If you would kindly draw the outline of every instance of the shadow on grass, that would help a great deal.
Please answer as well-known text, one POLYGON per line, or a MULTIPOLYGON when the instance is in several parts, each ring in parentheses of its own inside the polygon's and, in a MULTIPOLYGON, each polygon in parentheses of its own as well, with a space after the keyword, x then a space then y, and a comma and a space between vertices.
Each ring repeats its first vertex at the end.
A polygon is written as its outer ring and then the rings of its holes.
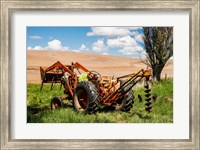
MULTIPOLYGON (((55 114, 51 114, 52 112, 50 106, 48 107, 43 107, 43 108, 27 106, 27 123, 40 123, 44 122, 44 117, 45 119, 47 115, 48 117, 48 114, 55 117, 55 114)), ((148 120, 152 118, 147 114, 143 114, 138 112, 122 112, 124 113, 120 115, 125 116, 123 115, 127 116, 129 118, 133 117, 137 115, 140 119, 146 119, 148 120)), ((96 112, 101 113, 108 113, 110 116, 109 112, 120 112, 122 111, 118 111, 113 107, 102 107, 96 112)), ((63 103, 63 109, 66 109, 73 108, 73 107, 72 103, 63 103)), ((99 121, 98 117, 97 120, 94 122, 99 122, 99 121)), ((106 118, 108 119, 107 122, 110 122, 110 119, 106 118)), ((82 113, 85 114, 87 117, 87 114, 86 113, 82 113)), ((73 111, 76 111, 74 108, 73 111)), ((112 115, 111 116, 112 118, 112 115)))
POLYGON ((35 107, 27 106, 27 112, 31 113, 32 114, 38 114, 39 112, 49 109, 47 107, 39 108, 40 107, 35 107))

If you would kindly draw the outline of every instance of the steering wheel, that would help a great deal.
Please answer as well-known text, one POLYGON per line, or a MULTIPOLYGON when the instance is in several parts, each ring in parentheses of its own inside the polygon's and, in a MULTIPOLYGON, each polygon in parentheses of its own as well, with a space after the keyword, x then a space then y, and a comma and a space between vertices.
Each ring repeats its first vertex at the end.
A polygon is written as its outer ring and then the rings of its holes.
POLYGON ((95 71, 89 71, 88 75, 89 79, 94 80, 101 81, 101 74, 95 71))

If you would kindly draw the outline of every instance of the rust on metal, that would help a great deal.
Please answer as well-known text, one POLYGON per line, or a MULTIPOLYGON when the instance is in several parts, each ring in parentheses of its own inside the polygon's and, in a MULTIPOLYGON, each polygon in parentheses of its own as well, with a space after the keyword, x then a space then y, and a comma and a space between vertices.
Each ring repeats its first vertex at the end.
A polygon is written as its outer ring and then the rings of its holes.
MULTIPOLYGON (((96 105, 110 106, 114 106, 118 103, 122 103, 122 100, 127 93, 131 91, 134 86, 144 78, 146 82, 145 88, 146 106, 146 111, 151 112, 152 107, 151 100, 151 92, 149 84, 149 78, 151 77, 152 71, 151 69, 147 70, 142 69, 135 73, 130 74, 126 75, 116 78, 109 76, 102 76, 98 72, 89 70, 78 62, 74 63, 72 61, 71 65, 65 65, 58 61, 51 66, 45 69, 40 66, 41 82, 42 80, 41 88, 42 90, 43 83, 51 83, 53 86, 53 83, 60 83, 64 88, 64 93, 68 95, 74 101, 74 94, 76 94, 76 100, 78 100, 77 109, 81 111, 88 109, 87 110, 93 113, 91 103, 96 103, 96 105), (82 72, 87 72, 88 84, 82 85, 83 86, 92 86, 85 89, 86 91, 75 88, 79 85, 78 77, 82 72), (88 99, 98 99, 98 101, 93 101, 89 102, 88 99)), ((138 95, 140 102, 142 101, 142 97, 138 95)), ((61 98, 61 100, 65 100, 67 98, 61 98)), ((52 85, 51 88, 52 90, 52 85)))

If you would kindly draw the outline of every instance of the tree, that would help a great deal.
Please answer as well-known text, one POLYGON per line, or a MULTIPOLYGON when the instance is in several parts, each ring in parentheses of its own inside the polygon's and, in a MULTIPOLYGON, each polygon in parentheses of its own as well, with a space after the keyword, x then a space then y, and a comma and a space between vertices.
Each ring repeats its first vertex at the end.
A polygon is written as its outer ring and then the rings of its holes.
POLYGON ((165 65, 171 56, 173 56, 173 28, 171 27, 144 27, 143 30, 144 30, 144 34, 143 38, 144 42, 144 47, 146 58, 145 60, 141 60, 150 67, 152 68, 153 72, 153 76, 154 80, 156 78, 159 82, 161 74, 161 73, 165 65))

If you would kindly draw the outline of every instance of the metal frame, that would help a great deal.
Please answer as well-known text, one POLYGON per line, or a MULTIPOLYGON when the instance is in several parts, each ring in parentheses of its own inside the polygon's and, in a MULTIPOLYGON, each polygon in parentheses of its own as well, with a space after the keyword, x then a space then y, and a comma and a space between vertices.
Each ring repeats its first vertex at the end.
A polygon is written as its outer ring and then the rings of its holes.
POLYGON ((0 87, 1 96, 0 100, 1 110, 0 109, 1 117, 0 131, 1 141, 1 149, 73 149, 196 149, 194 150, 200 149, 200 123, 199 114, 200 106, 199 102, 200 98, 200 82, 199 78, 200 60, 200 32, 199 28, 200 24, 200 0, 174 0, 162 1, 161 0, 155 1, 148 1, 116 0, 118 1, 110 0, 109 1, 103 0, 99 1, 91 0, 78 1, 74 0, 70 1, 64 0, 48 0, 44 1, 34 0, 26 1, 28 0, 0 0, 1 4, 1 40, 0 47, 1 45, 0 62, 0 81, 1 89, 0 87), (190 68, 189 72, 190 72, 189 82, 190 88, 189 92, 190 102, 190 140, 152 140, 148 139, 140 140, 93 140, 95 139, 87 140, 28 140, 30 139, 22 140, 14 140, 10 138, 10 100, 12 96, 10 83, 10 75, 12 72, 11 61, 10 29, 11 13, 17 10, 48 10, 52 11, 57 10, 140 10, 144 11, 149 10, 153 11, 156 10, 170 10, 174 11, 185 10, 190 11, 190 60, 189 64, 190 68))

